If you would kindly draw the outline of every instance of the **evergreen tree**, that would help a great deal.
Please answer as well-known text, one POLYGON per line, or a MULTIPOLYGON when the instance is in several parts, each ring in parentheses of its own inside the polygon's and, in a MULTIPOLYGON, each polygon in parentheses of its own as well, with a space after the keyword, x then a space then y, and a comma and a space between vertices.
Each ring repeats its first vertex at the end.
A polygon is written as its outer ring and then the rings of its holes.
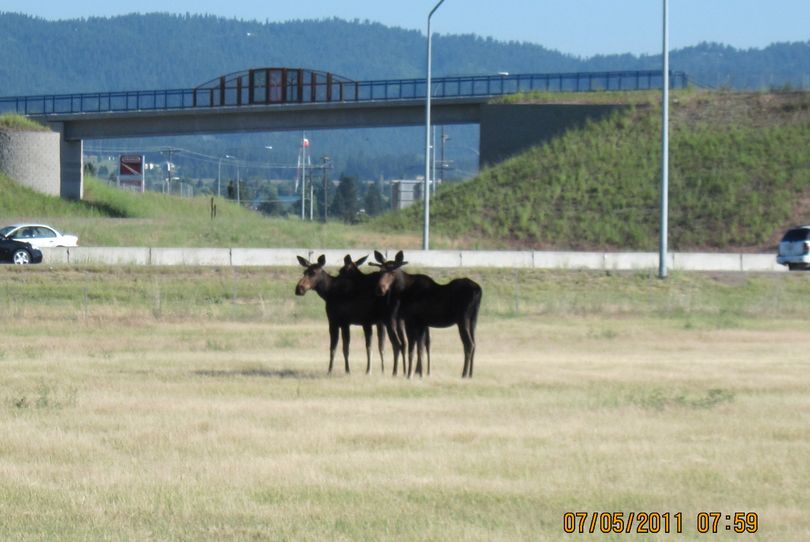
POLYGON ((366 213, 370 216, 375 216, 383 212, 384 204, 381 192, 378 186, 378 183, 375 182, 370 184, 364 199, 364 208, 366 213))
POLYGON ((280 201, 277 187, 271 184, 270 184, 262 188, 260 196, 264 201, 261 202, 258 208, 263 214, 280 216, 284 214, 284 206, 280 201))
POLYGON ((350 223, 354 222, 358 208, 357 195, 357 181, 354 177, 350 177, 342 174, 340 179, 335 198, 332 203, 331 216, 342 219, 345 222, 350 223))

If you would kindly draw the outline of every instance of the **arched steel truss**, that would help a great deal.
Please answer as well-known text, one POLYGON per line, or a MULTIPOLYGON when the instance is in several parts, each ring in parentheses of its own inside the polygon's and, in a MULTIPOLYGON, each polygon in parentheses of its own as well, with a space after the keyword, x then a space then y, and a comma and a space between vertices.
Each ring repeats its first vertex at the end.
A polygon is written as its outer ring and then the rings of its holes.
POLYGON ((357 96, 357 82, 331 73, 300 68, 271 67, 267 68, 256 68, 221 76, 194 88, 194 107, 207 106, 215 107, 230 106, 325 102, 352 100, 357 96))

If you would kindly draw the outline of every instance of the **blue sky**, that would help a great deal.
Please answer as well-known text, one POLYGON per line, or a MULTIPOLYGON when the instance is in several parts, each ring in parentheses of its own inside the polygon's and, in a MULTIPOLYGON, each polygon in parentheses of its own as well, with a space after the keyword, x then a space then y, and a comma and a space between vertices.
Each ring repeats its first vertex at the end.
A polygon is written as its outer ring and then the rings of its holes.
MULTIPOLYGON (((564 52, 582 56, 618 53, 658 53, 661 48, 661 16, 663 0, 446 0, 432 20, 433 31, 444 34, 472 33, 501 40, 527 41, 564 52)), ((232 18, 279 21, 337 16, 346 19, 366 19, 387 25, 425 31, 427 14, 438 0, 273 0, 230 2, 219 0, 147 0, 124 2, 112 0, 74 0, 67 2, 20 0, 3 0, 1 11, 24 13, 50 19, 119 15, 134 12, 207 13, 232 18)), ((671 48, 679 48, 705 41, 714 41, 741 48, 762 47, 777 41, 810 41, 810 0, 669 0, 671 48)))

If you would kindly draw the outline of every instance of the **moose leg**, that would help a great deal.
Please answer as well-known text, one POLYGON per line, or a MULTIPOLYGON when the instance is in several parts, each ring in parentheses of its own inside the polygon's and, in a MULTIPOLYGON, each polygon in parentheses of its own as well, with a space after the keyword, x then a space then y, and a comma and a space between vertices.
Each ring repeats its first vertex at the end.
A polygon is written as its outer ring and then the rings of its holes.
POLYGON ((474 322, 469 325, 469 333, 471 340, 471 347, 469 364, 468 377, 472 379, 473 373, 474 357, 476 348, 475 335, 475 324, 474 322))
POLYGON ((408 357, 408 366, 407 377, 411 379, 413 372, 413 355, 415 346, 418 342, 418 338, 414 330, 409 327, 407 329, 408 357))
POLYGON ((363 327, 366 348, 367 358, 367 365, 366 374, 371 374, 371 353, 372 333, 372 329, 371 324, 364 324, 363 327))
POLYGON ((409 377, 413 374, 412 367, 412 355, 413 347, 416 346, 417 358, 415 372, 418 376, 422 377, 422 354, 424 346, 423 335, 423 330, 424 329, 410 323, 407 328, 407 332, 409 344, 409 377))
POLYGON ((398 362, 401 357, 402 363, 402 371, 403 377, 406 376, 406 346, 407 344, 403 321, 393 318, 388 322, 389 336, 391 340, 394 351, 394 359, 393 376, 397 376, 398 372, 398 362))
POLYGON ((381 368, 381 372, 384 372, 384 352, 385 336, 383 332, 383 324, 377 321, 376 328, 378 340, 378 348, 380 356, 381 368))
POLYGON ((469 364, 468 377, 472 379, 473 373, 474 358, 476 347, 475 333, 480 303, 480 294, 474 303, 468 319, 467 320, 467 327, 472 344, 469 364))
POLYGON ((474 342, 471 330, 467 321, 463 321, 458 324, 459 332, 464 349, 464 366, 462 374, 462 378, 472 377, 472 360, 474 349, 474 342))
POLYGON ((329 365, 328 372, 331 373, 333 369, 333 364, 339 336, 339 329, 337 325, 330 322, 329 326, 330 340, 330 352, 329 365))
POLYGON ((345 365, 345 372, 350 374, 349 361, 349 353, 350 335, 349 324, 341 325, 341 330, 344 361, 345 365))
POLYGON ((424 340, 426 353, 427 363, 427 374, 429 377, 431 373, 430 352, 430 336, 429 327, 425 327, 424 340))
POLYGON ((417 351, 417 362, 416 371, 420 378, 423 376, 423 363, 422 361, 427 339, 426 338, 428 327, 426 326, 420 329, 419 329, 417 334, 418 338, 417 351))
POLYGON ((398 319, 394 322, 396 333, 397 333, 400 349, 402 364, 402 373, 403 377, 407 377, 406 368, 406 348, 408 345, 407 334, 405 329, 405 325, 403 320, 398 319))
MULTIPOLYGON (((386 321, 385 327, 390 341, 392 345, 393 357, 394 358, 393 371, 392 375, 396 377, 398 370, 398 366, 399 356, 402 350, 402 346, 399 337, 396 332, 394 326, 396 324, 391 321, 386 321)), ((403 361, 404 363, 404 356, 403 361)))

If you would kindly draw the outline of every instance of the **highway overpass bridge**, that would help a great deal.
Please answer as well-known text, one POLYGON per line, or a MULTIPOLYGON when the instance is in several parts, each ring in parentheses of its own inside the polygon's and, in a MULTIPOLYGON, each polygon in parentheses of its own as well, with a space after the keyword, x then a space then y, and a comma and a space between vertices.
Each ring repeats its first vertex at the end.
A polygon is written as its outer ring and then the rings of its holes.
MULTIPOLYGON (((107 92, 8 97, 0 98, 0 113, 17 113, 50 125, 59 134, 60 176, 58 193, 64 197, 81 199, 83 192, 82 140, 262 131, 335 129, 424 125, 425 118, 426 79, 406 79, 355 81, 329 73, 295 68, 257 68, 221 76, 191 89, 107 92)), ((661 71, 616 71, 544 74, 507 74, 442 77, 433 78, 431 93, 433 124, 480 124, 480 159, 483 164, 494 163, 528 146, 550 138, 591 118, 603 116, 616 107, 600 105, 545 105, 529 106, 491 104, 493 98, 521 92, 541 91, 558 92, 579 92, 659 89, 662 83, 661 71)), ((687 87, 687 76, 680 71, 670 75, 671 87, 687 87)))

